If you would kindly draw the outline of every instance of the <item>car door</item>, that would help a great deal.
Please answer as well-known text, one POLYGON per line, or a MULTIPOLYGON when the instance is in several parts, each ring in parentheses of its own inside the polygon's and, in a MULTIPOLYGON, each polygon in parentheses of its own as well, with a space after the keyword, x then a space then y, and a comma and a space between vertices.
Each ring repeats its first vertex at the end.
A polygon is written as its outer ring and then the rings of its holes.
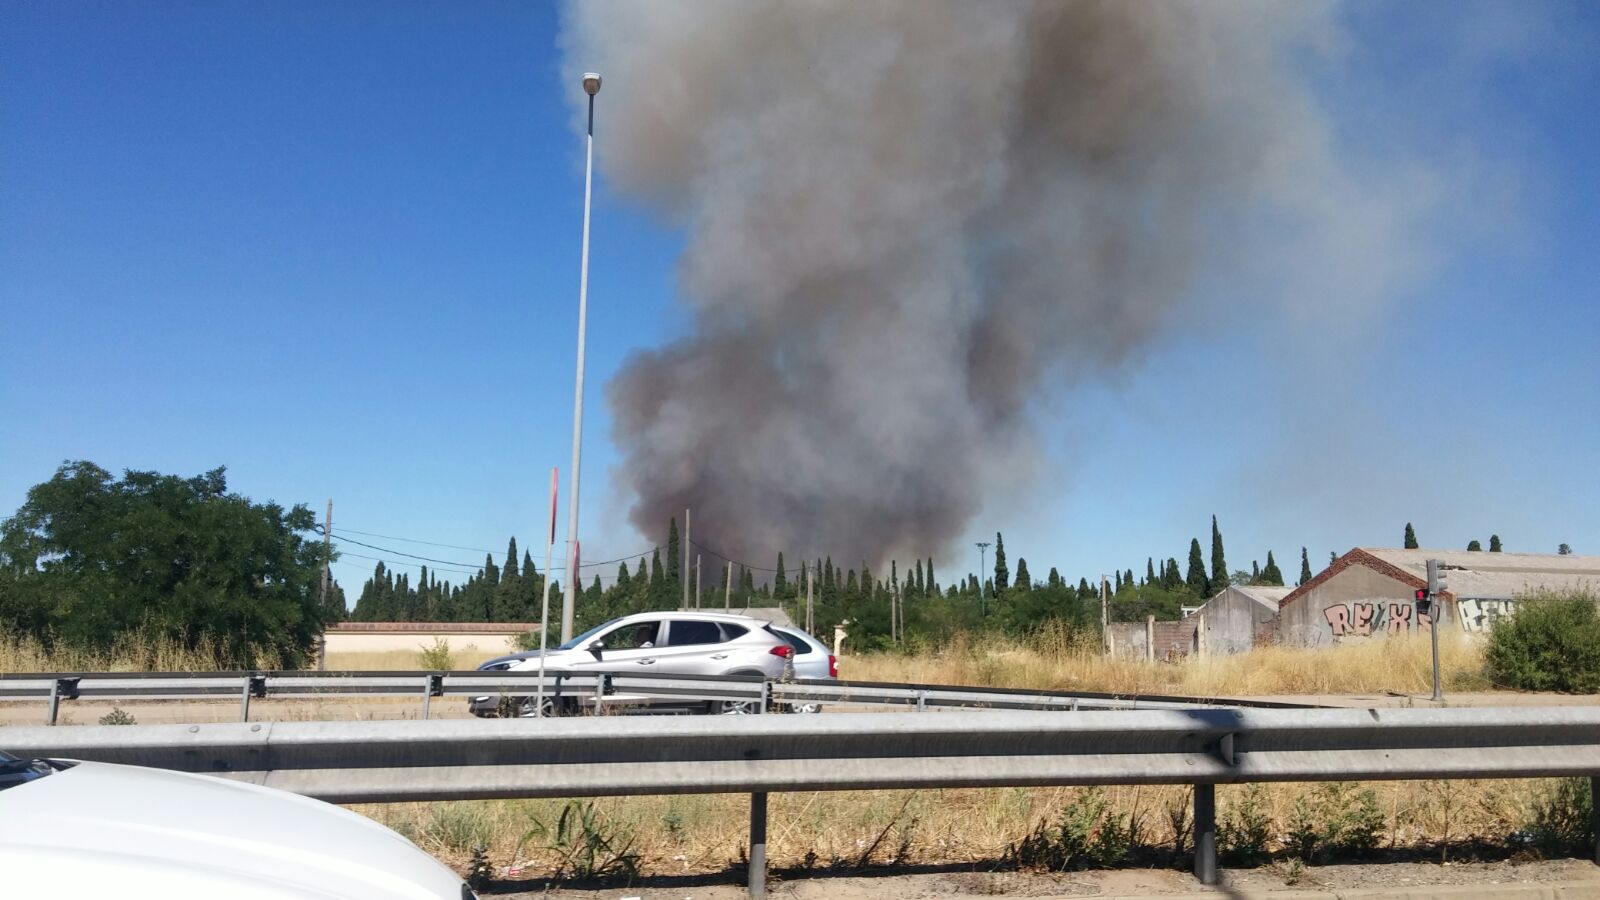
POLYGON ((663 674, 720 675, 729 668, 729 654, 723 645, 728 638, 724 630, 716 621, 684 618, 670 618, 667 623, 666 645, 661 653, 657 669, 663 674))

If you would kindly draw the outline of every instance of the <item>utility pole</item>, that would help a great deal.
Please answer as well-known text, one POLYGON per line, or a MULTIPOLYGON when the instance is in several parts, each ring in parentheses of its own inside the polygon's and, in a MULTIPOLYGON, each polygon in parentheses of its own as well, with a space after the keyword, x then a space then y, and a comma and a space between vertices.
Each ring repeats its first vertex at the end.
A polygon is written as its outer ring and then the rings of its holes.
POLYGON ((807 568, 807 590, 805 620, 806 624, 806 631, 809 633, 814 631, 814 591, 815 577, 812 566, 807 568))
POLYGON ((724 606, 725 612, 730 610, 731 598, 732 562, 728 561, 726 565, 725 601, 724 606))
POLYGON ((331 531, 333 502, 330 497, 327 502, 324 526, 324 562, 321 585, 320 598, 323 614, 326 615, 331 577, 330 569, 331 561, 331 531))
POLYGON ((697 553, 695 559, 695 609, 700 609, 702 605, 701 583, 702 567, 702 555, 697 553))
POLYGON ((690 510, 686 507, 685 514, 685 523, 681 549, 680 575, 682 582, 682 609, 689 610, 689 559, 690 537, 690 510))
POLYGON ((550 597, 552 577, 553 551, 556 534, 559 474, 557 467, 552 467, 550 481, 550 516, 546 558, 546 564, 542 594, 542 609, 540 623, 540 635, 539 678, 535 709, 535 718, 543 716, 544 683, 548 636, 550 597))
POLYGON ((582 86, 588 97, 588 123, 586 139, 586 159, 583 226, 581 250, 579 318, 578 323, 572 453, 571 491, 568 522, 569 585, 563 596, 561 641, 570 640, 572 636, 577 578, 580 468, 584 379, 589 245, 592 188, 594 103, 602 81, 598 73, 589 72, 583 75, 582 86))
POLYGON ((1108 628, 1108 602, 1109 594, 1107 576, 1102 572, 1101 577, 1101 621, 1104 650, 1108 653, 1110 648, 1108 628))
POLYGON ((978 575, 978 586, 980 597, 980 616, 986 615, 986 607, 984 595, 984 571, 986 564, 985 560, 987 547, 991 545, 991 542, 976 542, 976 546, 980 548, 980 569, 978 575))

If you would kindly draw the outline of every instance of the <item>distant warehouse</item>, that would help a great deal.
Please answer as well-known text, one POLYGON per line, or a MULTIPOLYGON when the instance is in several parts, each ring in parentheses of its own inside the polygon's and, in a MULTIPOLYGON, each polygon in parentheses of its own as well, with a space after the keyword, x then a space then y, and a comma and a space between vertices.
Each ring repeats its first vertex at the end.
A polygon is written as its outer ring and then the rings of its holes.
POLYGON ((1497 619, 1512 612, 1519 597, 1535 591, 1587 590, 1600 596, 1600 557, 1591 556, 1413 549, 1357 548, 1336 559, 1326 570, 1281 598, 1276 629, 1278 641, 1293 646, 1318 646, 1401 633, 1426 632, 1433 622, 1415 611, 1415 590, 1425 587, 1425 566, 1427 559, 1439 559, 1446 566, 1445 594, 1437 612, 1442 628, 1483 632, 1497 619))

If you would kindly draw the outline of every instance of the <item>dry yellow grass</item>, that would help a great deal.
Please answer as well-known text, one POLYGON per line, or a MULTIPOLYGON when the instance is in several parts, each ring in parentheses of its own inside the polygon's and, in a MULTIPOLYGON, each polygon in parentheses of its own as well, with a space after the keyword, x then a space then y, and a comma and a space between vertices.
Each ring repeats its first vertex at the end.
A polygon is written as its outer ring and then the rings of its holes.
MULTIPOLYGON (((328 653, 325 666, 329 670, 358 671, 411 671, 430 667, 422 664, 420 650, 393 650, 389 651, 341 652, 328 653)), ((475 648, 465 650, 451 650, 451 668, 457 670, 475 669, 482 662, 503 654, 498 651, 482 651, 475 648)))
MULTIPOLYGON (((1320 694, 1382 691, 1413 692, 1431 690, 1431 648, 1426 637, 1398 637, 1319 649, 1264 647, 1241 655, 1193 657, 1174 663, 1107 658, 1099 652, 1097 641, 1089 644, 1064 632, 1047 630, 1027 639, 958 639, 943 648, 912 653, 881 653, 847 657, 841 661, 841 676, 849 679, 1131 693, 1166 693, 1205 696, 1253 696, 1277 694, 1320 694)), ((1483 649, 1479 641, 1460 635, 1441 636, 1441 666, 1452 686, 1482 688, 1483 649)))
MULTIPOLYGON (((1041 823, 1054 823, 1081 788, 1015 788, 1005 789, 773 794, 770 801, 769 859, 774 867, 874 864, 979 863, 1003 860, 1008 850, 1041 823)), ((645 874, 669 875, 720 871, 741 858, 747 843, 747 796, 714 795, 594 799, 606 833, 637 852, 645 874)), ((1385 820, 1382 847, 1435 847, 1444 856, 1474 841, 1504 843, 1531 820, 1533 803, 1549 788, 1549 782, 1482 781, 1476 782, 1400 782, 1355 786, 1373 789, 1385 820)), ((535 821, 554 824, 564 801, 489 801, 356 807, 361 812, 401 832, 447 863, 464 867, 473 846, 482 844, 495 867, 523 866, 531 876, 551 872, 559 858, 537 838, 526 839, 535 821)), ((1137 818, 1143 846, 1170 847, 1175 843, 1168 810, 1191 808, 1188 787, 1114 787, 1103 789, 1113 811, 1137 818)), ((1296 801, 1315 792, 1317 785, 1268 785, 1260 794, 1261 809, 1270 819, 1274 850, 1286 834, 1296 801)), ((1246 800, 1246 786, 1223 786, 1218 789, 1219 823, 1246 800)))

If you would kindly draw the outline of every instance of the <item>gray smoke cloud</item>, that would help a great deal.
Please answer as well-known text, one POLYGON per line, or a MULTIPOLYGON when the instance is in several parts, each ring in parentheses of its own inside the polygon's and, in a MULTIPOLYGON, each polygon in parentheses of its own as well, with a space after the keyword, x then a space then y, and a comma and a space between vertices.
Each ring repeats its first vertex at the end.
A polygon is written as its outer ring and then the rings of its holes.
POLYGON ((590 67, 605 74, 598 128, 601 173, 614 193, 646 205, 687 236, 678 282, 693 319, 689 336, 631 358, 607 390, 632 522, 648 536, 692 506, 697 534, 730 553, 765 562, 776 549, 877 562, 890 553, 932 553, 960 537, 994 481, 1035 463, 1038 440, 1027 410, 1036 392, 1125 365, 1185 307, 1203 323, 1202 295, 1220 296, 1234 279, 1308 308, 1372 298, 1410 264, 1395 238, 1407 219, 1402 200, 1374 198, 1340 160, 1299 59, 1336 52, 1341 36, 1330 8, 1311 4, 1068 2, 708 2, 584 2, 567 8, 563 35, 567 84, 590 67))

